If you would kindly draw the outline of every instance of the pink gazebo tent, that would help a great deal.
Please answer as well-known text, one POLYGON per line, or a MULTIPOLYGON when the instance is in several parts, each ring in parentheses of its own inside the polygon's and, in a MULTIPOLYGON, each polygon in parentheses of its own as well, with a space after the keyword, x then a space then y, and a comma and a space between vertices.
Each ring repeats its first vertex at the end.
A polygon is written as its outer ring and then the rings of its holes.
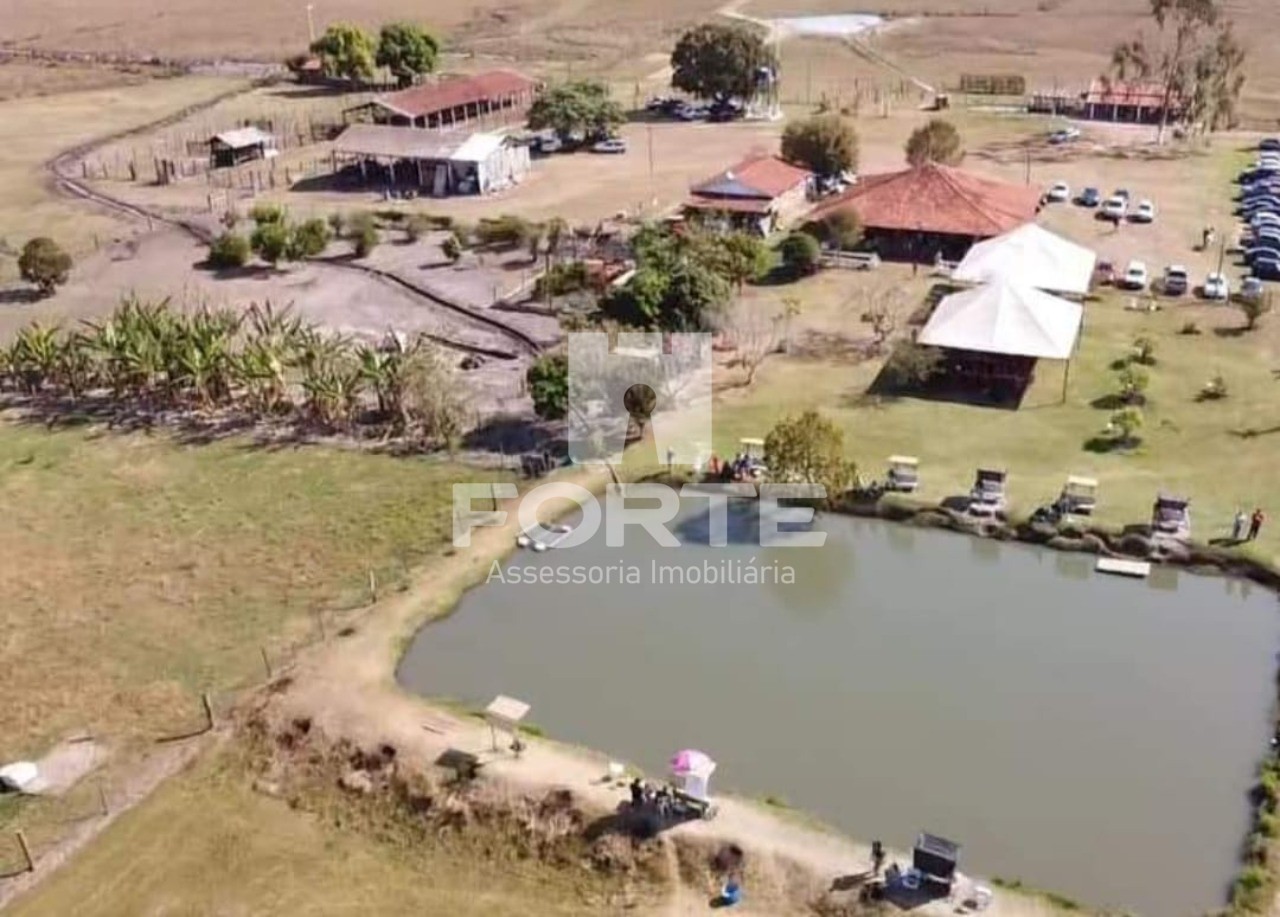
POLYGON ((675 754, 670 761, 670 772, 674 782, 685 794, 705 802, 709 801, 709 781, 717 766, 716 762, 705 753, 694 749, 685 749, 675 754))

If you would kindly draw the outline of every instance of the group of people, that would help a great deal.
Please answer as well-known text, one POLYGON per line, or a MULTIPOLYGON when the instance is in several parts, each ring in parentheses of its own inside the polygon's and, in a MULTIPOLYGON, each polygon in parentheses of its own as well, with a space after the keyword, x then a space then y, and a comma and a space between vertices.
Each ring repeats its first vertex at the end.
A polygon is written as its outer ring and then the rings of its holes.
POLYGON ((671 788, 664 784, 655 789, 646 782, 637 777, 631 783, 629 787, 632 808, 637 809, 653 806, 661 817, 665 818, 674 813, 677 799, 671 788))
POLYGON ((759 462, 745 453, 739 453, 731 460, 723 460, 712 454, 708 464, 709 473, 712 478, 727 482, 732 481, 754 480, 756 471, 759 466, 759 462))
POLYGON ((1232 541, 1237 542, 1254 540, 1258 537, 1265 519, 1265 515, 1259 506, 1247 517, 1243 509, 1238 510, 1234 517, 1232 528, 1232 541))

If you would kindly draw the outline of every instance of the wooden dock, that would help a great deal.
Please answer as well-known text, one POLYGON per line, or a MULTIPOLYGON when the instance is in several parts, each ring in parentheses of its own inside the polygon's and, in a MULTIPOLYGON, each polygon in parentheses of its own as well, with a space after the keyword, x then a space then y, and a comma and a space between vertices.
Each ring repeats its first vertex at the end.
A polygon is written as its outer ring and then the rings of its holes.
POLYGON ((1145 578, 1150 574, 1151 566, 1150 562, 1107 557, 1099 557, 1096 563, 1095 570, 1103 573, 1140 578, 1145 578))

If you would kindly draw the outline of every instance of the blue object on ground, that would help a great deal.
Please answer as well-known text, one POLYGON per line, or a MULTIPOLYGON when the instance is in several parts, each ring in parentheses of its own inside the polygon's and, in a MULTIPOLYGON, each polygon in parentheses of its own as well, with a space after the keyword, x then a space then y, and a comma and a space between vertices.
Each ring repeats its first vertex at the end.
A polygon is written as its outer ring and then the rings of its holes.
POLYGON ((739 903, 741 896, 741 889, 737 882, 728 882, 722 890, 721 899, 726 907, 739 903))

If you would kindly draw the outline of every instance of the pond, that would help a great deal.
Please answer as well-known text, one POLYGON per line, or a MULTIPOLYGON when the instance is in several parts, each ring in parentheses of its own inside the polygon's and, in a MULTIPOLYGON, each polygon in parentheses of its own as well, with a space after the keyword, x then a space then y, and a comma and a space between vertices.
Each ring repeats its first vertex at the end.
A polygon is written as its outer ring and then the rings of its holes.
POLYGON ((680 509, 680 548, 661 548, 643 532, 628 530, 626 550, 606 547, 602 535, 576 548, 514 554, 501 577, 467 593, 454 614, 421 630, 401 663, 399 678, 412 691, 482 705, 501 692, 532 703, 530 719, 558 739, 592 747, 660 774, 670 752, 700 747, 721 762, 712 790, 780 797, 856 837, 906 849, 922 829, 962 843, 962 870, 1020 880, 1088 902, 1162 917, 1197 914, 1222 905, 1248 825, 1247 789, 1269 738, 1280 620, 1274 595, 1249 583, 1156 569, 1148 581, 1107 578, 1092 572, 1092 558, 865 520, 825 516, 817 524, 828 536, 823 548, 759 548, 751 508, 731 506, 729 547, 708 547, 707 502, 690 501, 680 509), (609 576, 611 583, 533 584, 534 577, 573 579, 572 568, 609 576), (695 569, 722 579, 718 585, 688 585, 695 569))
POLYGON ((774 19, 770 21, 772 25, 786 34, 803 36, 826 37, 838 37, 854 35, 880 26, 884 21, 882 17, 874 14, 839 14, 835 15, 817 15, 774 19))

